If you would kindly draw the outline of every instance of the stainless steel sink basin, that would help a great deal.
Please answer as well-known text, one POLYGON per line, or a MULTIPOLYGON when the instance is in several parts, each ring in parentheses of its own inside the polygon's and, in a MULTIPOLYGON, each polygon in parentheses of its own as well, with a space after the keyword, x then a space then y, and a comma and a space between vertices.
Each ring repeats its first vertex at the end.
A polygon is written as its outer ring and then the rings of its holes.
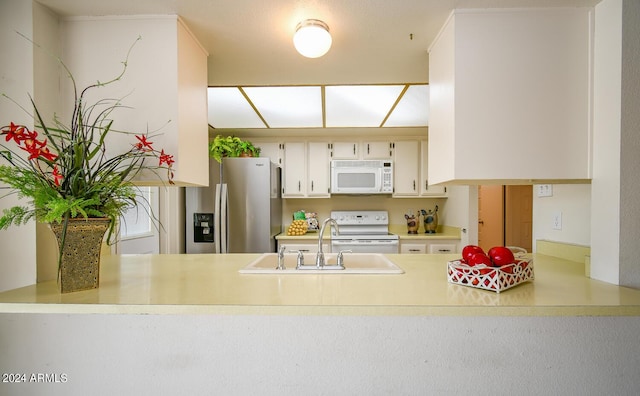
MULTIPOLYGON (((382 254, 370 253, 344 253, 344 265, 345 269, 296 269, 297 258, 297 254, 288 253, 284 255, 285 270, 277 270, 278 260, 277 253, 265 253, 242 269, 238 272, 245 274, 401 274, 405 272, 382 254)), ((304 253, 304 262, 309 268, 315 264, 316 253, 304 253)), ((337 253, 325 253, 326 266, 336 265, 337 259, 337 253)))

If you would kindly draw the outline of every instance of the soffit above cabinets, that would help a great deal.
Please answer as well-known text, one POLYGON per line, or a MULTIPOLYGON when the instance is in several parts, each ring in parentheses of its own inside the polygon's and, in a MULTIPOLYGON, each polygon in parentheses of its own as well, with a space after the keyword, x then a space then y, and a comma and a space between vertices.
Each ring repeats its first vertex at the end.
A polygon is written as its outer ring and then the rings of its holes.
POLYGON ((427 127, 429 111, 429 84, 380 84, 378 85, 326 85, 290 86, 208 87, 209 124, 216 129, 302 128, 397 127, 427 127))

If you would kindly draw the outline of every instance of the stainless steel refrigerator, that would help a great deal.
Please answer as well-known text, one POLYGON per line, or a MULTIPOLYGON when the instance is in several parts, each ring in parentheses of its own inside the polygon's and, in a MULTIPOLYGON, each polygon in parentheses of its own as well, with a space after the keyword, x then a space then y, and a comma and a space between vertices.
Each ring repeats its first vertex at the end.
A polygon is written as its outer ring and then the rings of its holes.
POLYGON ((280 181, 280 168, 265 157, 258 158, 223 158, 222 164, 210 159, 210 178, 209 187, 187 187, 185 199, 186 209, 186 253, 260 253, 277 251, 275 236, 282 231, 282 207, 280 181))

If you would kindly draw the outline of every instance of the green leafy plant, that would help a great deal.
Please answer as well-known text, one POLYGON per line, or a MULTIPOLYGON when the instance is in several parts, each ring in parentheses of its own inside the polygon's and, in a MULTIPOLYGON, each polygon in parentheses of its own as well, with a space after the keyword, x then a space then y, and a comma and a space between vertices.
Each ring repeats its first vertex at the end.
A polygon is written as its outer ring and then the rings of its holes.
POLYGON ((237 157, 245 155, 246 156, 259 157, 260 152, 260 148, 254 146, 250 141, 243 140, 236 136, 227 136, 217 135, 209 145, 209 156, 217 160, 215 161, 221 162, 223 157, 237 157))
POLYGON ((50 125, 46 125, 32 98, 33 114, 35 129, 12 123, 0 128, 0 160, 4 159, 4 164, 0 161, 0 182, 9 186, 9 193, 0 198, 15 193, 19 199, 29 198, 28 205, 15 206, 4 210, 0 219, 0 229, 5 229, 12 225, 21 225, 33 219, 49 223, 63 223, 63 235, 60 247, 61 253, 69 219, 76 218, 110 218, 111 224, 107 240, 111 241, 117 221, 129 208, 137 206, 139 200, 133 180, 142 170, 149 170, 160 177, 159 170, 166 170, 168 183, 173 184, 173 156, 154 148, 149 134, 118 131, 112 130, 114 110, 123 106, 118 99, 102 99, 87 104, 86 93, 121 80, 128 64, 125 60, 122 72, 110 81, 92 84, 81 90, 77 89, 75 80, 66 65, 58 59, 71 80, 75 94, 75 103, 69 125, 62 123, 56 116, 50 125), (131 147, 117 155, 107 157, 106 138, 110 133, 119 133, 132 137, 131 147))

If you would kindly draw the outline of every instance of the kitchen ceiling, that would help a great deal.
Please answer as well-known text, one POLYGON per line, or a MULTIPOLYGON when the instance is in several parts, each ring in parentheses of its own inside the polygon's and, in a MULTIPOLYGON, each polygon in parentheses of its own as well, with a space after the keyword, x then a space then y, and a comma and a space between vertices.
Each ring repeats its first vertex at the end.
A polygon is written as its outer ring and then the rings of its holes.
POLYGON ((423 100, 428 94, 428 48, 453 9, 532 7, 567 7, 594 6, 599 0, 371 0, 363 1, 317 0, 36 0, 63 17, 84 16, 179 15, 208 52, 208 84, 211 88, 209 96, 215 106, 210 110, 212 128, 243 128, 246 124, 259 128, 310 128, 342 126, 423 126, 428 124, 428 103, 423 100), (333 37, 333 46, 325 56, 315 59, 304 58, 294 50, 292 36, 298 23, 309 18, 320 19, 327 23, 333 37), (392 112, 389 105, 398 102, 392 112))

